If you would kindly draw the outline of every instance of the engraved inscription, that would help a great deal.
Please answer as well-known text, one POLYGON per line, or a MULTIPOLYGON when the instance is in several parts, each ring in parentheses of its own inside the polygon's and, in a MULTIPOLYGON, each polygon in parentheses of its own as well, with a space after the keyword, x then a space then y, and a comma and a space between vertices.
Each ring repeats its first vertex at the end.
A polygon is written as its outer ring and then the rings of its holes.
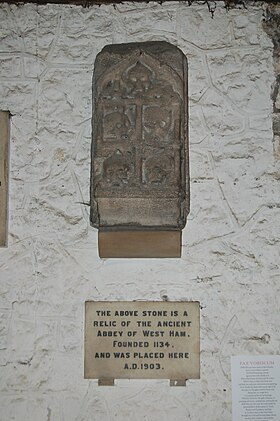
POLYGON ((147 378, 154 379, 158 378, 180 380, 200 378, 199 335, 199 302, 88 302, 86 303, 85 326, 85 378, 127 378, 133 379, 147 378))

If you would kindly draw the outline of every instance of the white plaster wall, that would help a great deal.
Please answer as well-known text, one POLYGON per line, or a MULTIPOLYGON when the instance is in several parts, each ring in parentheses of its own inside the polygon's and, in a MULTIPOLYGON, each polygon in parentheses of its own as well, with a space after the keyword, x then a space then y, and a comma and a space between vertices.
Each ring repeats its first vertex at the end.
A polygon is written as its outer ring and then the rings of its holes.
POLYGON ((272 44, 262 29, 262 6, 226 11, 220 2, 212 20, 206 5, 188 5, 168 2, 161 5, 153 3, 83 8, 72 6, 0 5, 0 109, 8 109, 12 112, 11 150, 9 248, 0 250, 0 307, 1 311, 0 344, 0 421, 170 421, 231 421, 230 356, 242 354, 280 354, 279 294, 280 172, 272 152, 271 105, 270 96, 273 79, 272 44), (189 60, 190 149, 191 175, 191 211, 183 238, 183 255, 181 259, 123 260, 100 260, 97 256, 97 232, 89 224, 89 208, 82 203, 89 201, 91 125, 91 81, 95 56, 105 44, 147 40, 166 40, 181 48, 189 60), (171 300, 199 300, 201 304, 201 379, 188 381, 186 388, 170 388, 167 380, 118 380, 114 388, 98 387, 96 380, 83 380, 83 325, 85 300, 160 300, 164 294, 171 300))

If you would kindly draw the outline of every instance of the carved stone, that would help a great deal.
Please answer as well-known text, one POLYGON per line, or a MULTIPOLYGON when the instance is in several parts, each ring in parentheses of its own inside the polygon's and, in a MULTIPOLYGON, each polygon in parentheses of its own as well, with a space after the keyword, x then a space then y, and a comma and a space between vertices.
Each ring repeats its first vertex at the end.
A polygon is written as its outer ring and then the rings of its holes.
POLYGON ((187 62, 185 56, 177 47, 165 42, 149 42, 106 46, 96 58, 93 82, 93 134, 91 190, 91 224, 102 230, 118 231, 133 230, 181 230, 185 225, 189 207, 189 187, 187 173, 188 168, 187 151, 188 124, 187 105, 187 62))

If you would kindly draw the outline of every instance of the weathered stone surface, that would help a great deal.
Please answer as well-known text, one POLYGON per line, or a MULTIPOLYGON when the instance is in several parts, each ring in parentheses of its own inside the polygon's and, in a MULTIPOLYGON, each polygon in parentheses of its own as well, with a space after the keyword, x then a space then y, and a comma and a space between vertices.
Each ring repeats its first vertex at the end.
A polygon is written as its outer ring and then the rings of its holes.
MULTIPOLYGON (((224 12, 223 1, 218 3, 212 20, 205 2, 193 2, 190 8, 186 2, 138 3, 128 2, 115 7, 106 5, 87 8, 56 5, 37 6, 0 4, 1 52, 17 58, 20 54, 23 74, 11 80, 8 67, 0 68, 0 108, 11 112, 10 192, 9 248, 0 248, 0 299, 1 315, 0 338, 0 421, 123 421, 132 420, 167 421, 232 421, 230 365, 230 355, 280 353, 279 290, 280 205, 279 160, 274 160, 273 147, 271 86, 275 79, 272 41, 262 28, 263 8, 260 2, 224 12), (106 44, 128 42, 150 40, 166 40, 179 46, 188 58, 189 71, 191 208, 186 228, 183 232, 182 259, 154 259, 100 260, 97 255, 97 231, 89 226, 89 197, 91 128, 92 72, 95 56, 106 44), (97 381, 83 379, 84 306, 85 300, 199 300, 201 304, 201 380, 187 381, 187 387, 171 391, 167 381, 118 380, 114 388, 98 388, 97 381), (258 109, 247 108, 246 95, 248 73, 246 65, 234 67, 231 60, 226 70, 220 67, 221 82, 214 76, 217 68, 213 60, 221 61, 221 54, 216 49, 223 53, 226 62, 230 51, 235 52, 236 61, 242 60, 244 51, 252 53, 252 67, 260 79, 250 96, 261 98, 258 109), (243 125, 224 131, 220 127, 229 123, 225 111, 245 121, 243 125), (229 39, 230 45, 223 47, 219 41, 224 22, 236 36, 229 39), (129 25, 129 17, 138 16, 138 32, 128 36, 124 20, 129 25), (244 35, 237 26, 236 18, 252 23, 244 35), (82 59, 66 57, 72 46, 79 49, 82 59), (29 58, 40 64, 30 74, 29 58), (180 23, 189 30, 184 40, 180 34, 180 23), (258 47, 250 41, 252 32, 260 38, 258 47), (207 34, 204 41, 197 38, 201 26, 207 34), (246 85, 235 88, 239 77, 246 85), (271 337, 268 343, 262 340, 266 333, 271 337), (163 11, 170 19, 162 22, 163 11), (197 12, 202 22, 197 26, 197 12), (90 47, 92 54, 84 61, 90 47)), ((275 148, 280 155, 280 137, 275 148)))
POLYGON ((147 43, 123 44, 106 46, 96 59, 94 74, 93 141, 92 154, 93 164, 91 184, 91 223, 97 227, 118 227, 124 229, 128 227, 148 228, 163 227, 174 229, 183 229, 188 211, 189 191, 186 192, 186 177, 187 107, 187 65, 186 58, 179 49, 165 42, 151 42, 147 43))

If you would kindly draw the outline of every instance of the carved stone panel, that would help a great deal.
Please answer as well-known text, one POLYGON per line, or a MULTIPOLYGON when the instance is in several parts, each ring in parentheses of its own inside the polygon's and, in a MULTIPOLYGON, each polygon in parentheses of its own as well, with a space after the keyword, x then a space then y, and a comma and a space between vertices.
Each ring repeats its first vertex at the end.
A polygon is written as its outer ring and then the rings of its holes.
POLYGON ((93 83, 93 134, 91 190, 91 224, 102 230, 159 230, 180 230, 185 226, 189 205, 189 190, 187 173, 188 167, 187 152, 187 64, 185 56, 178 48, 165 42, 148 42, 150 43, 124 44, 106 46, 96 58, 93 83))

